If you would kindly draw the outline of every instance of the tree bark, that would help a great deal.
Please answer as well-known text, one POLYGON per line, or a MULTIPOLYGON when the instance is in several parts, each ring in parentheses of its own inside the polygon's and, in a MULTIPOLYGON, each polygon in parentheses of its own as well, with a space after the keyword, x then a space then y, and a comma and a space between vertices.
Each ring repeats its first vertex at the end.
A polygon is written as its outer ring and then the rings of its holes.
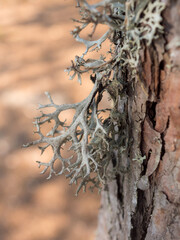
MULTIPOLYGON (((126 126, 123 126, 123 130, 126 131, 127 139, 127 147, 126 151, 119 149, 113 152, 120 165, 120 169, 126 169, 119 173, 113 181, 107 183, 106 189, 102 192, 101 207, 99 215, 99 221, 96 240, 126 240, 130 239, 135 240, 176 240, 180 239, 180 26, 180 1, 176 0, 171 1, 169 0, 166 8, 163 13, 164 34, 149 47, 144 44, 140 53, 141 58, 139 66, 139 72, 133 85, 127 92, 127 96, 119 96, 117 107, 120 116, 125 113, 126 126), (146 156, 145 160, 142 156, 146 156)), ((121 116, 118 121, 122 124, 121 116)))

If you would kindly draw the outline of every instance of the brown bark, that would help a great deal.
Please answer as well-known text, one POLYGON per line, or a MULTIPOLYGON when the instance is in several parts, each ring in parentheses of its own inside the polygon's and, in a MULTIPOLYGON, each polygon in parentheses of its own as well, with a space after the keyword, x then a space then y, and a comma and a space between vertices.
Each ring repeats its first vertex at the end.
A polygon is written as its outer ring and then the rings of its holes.
POLYGON ((123 96, 119 98, 117 110, 121 113, 127 109, 126 119, 127 125, 127 135, 129 148, 119 156, 116 152, 121 167, 127 167, 128 170, 119 174, 114 181, 109 182, 105 191, 102 192, 102 198, 97 236, 97 240, 126 240, 130 239, 135 240, 152 240, 176 240, 180 239, 180 26, 180 1, 169 1, 167 3, 167 7, 163 13, 164 18, 163 23, 165 31, 163 36, 153 42, 150 47, 145 46, 141 51, 141 61, 139 71, 133 89, 129 90, 127 98, 123 96), (140 154, 147 157, 141 165, 137 160, 140 154))

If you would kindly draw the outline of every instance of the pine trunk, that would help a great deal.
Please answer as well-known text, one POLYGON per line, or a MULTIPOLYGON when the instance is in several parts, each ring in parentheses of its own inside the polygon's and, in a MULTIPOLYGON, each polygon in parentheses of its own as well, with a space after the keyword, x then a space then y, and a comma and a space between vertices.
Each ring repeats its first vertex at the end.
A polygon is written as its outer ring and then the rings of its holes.
MULTIPOLYGON (((180 25, 180 1, 176 0, 172 1, 169 0, 163 14, 164 35, 153 42, 150 47, 144 45, 141 50, 140 54, 141 60, 139 66, 139 70, 134 85, 127 92, 127 96, 119 96, 117 107, 117 111, 125 118, 123 129, 126 133, 127 139, 127 147, 125 151, 120 148, 114 152, 114 154, 119 163, 121 171, 116 177, 116 179, 108 183, 106 188, 102 193, 101 207, 99 215, 99 221, 97 235, 97 240, 126 240, 130 239, 135 240, 180 240, 180 25)), ((118 121, 122 122, 121 116, 118 121)), ((122 133, 117 131, 117 135, 122 133)))

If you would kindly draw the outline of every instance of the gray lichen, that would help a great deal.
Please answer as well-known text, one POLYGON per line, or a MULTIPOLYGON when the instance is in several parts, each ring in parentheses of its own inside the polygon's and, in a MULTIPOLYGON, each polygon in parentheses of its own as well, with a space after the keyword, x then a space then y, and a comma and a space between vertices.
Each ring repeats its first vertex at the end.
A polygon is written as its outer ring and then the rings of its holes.
MULTIPOLYGON (((142 41, 146 41, 146 45, 150 45, 155 38, 163 31, 161 13, 165 6, 160 0, 152 2, 148 0, 143 1, 139 0, 107 0, 101 1, 95 4, 90 4, 85 0, 77 0, 77 5, 81 16, 80 20, 73 20, 78 24, 72 32, 74 38, 85 45, 86 49, 82 56, 76 56, 70 67, 66 70, 73 80, 76 76, 80 84, 82 83, 83 73, 90 72, 90 78, 94 81, 94 86, 89 96, 80 103, 59 105, 55 104, 49 93, 45 93, 49 99, 50 103, 46 105, 39 105, 39 109, 46 108, 55 108, 54 112, 46 114, 44 113, 35 119, 36 132, 40 136, 39 140, 34 141, 23 146, 26 147, 38 144, 46 144, 39 147, 42 153, 50 146, 53 150, 53 155, 51 159, 48 163, 38 161, 39 167, 44 166, 44 170, 40 173, 44 173, 49 170, 49 179, 53 174, 58 175, 65 174, 67 178, 70 178, 70 184, 78 183, 77 194, 82 187, 85 191, 87 183, 91 183, 91 188, 96 187, 99 189, 104 185, 108 177, 112 172, 108 174, 108 166, 111 161, 111 150, 115 147, 114 142, 115 133, 113 133, 114 129, 112 122, 115 118, 116 108, 112 110, 109 118, 102 119, 98 110, 98 106, 101 100, 103 91, 108 91, 114 102, 115 107, 117 98, 123 88, 123 84, 127 84, 124 76, 127 69, 133 81, 136 73, 139 61, 139 52, 142 41), (104 24, 109 27, 108 31, 101 37, 96 40, 86 40, 80 37, 80 33, 90 24, 93 24, 93 31, 88 35, 93 36, 98 24, 104 24), (112 43, 109 51, 111 55, 110 60, 106 61, 106 57, 102 56, 98 59, 93 59, 87 58, 88 52, 93 51, 99 51, 102 45, 108 38, 112 43), (75 112, 72 123, 68 127, 61 119, 63 111, 74 108, 75 112), (74 154, 69 158, 63 158, 61 154, 61 149, 68 141, 71 145, 69 150, 73 150, 74 154), (54 126, 51 131, 44 135, 41 130, 41 126, 46 123, 53 121, 55 122, 54 126), (61 165, 61 169, 58 173, 54 167, 55 161, 60 161, 61 165), (121 72, 121 76, 117 77, 119 72, 121 72)), ((120 119, 116 119, 117 124, 120 119)), ((125 148, 122 145, 121 149, 125 148)))

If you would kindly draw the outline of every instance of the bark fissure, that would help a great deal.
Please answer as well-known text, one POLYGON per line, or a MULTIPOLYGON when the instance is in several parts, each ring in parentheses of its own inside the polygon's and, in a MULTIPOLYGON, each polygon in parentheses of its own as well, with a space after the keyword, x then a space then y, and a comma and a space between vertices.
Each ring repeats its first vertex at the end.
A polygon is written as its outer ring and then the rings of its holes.
POLYGON ((122 192, 123 187, 122 182, 123 182, 123 178, 121 181, 121 177, 118 173, 116 176, 117 186, 117 199, 119 200, 119 204, 122 206, 124 200, 123 195, 123 190, 122 192))
POLYGON ((132 215, 132 219, 131 221, 132 225, 131 234, 131 239, 134 240, 145 240, 147 232, 148 227, 150 222, 151 216, 153 209, 153 196, 152 199, 152 203, 150 204, 148 204, 145 192, 139 189, 137 191, 137 205, 135 213, 132 215))
POLYGON ((147 108, 146 112, 147 110, 146 114, 149 118, 152 123, 153 127, 155 127, 156 121, 155 120, 156 112, 156 108, 157 102, 153 102, 147 101, 146 106, 146 110, 147 108))
POLYGON ((164 155, 165 155, 165 151, 166 153, 165 148, 165 143, 164 136, 165 138, 164 134, 165 136, 164 132, 162 133, 161 134, 161 139, 162 145, 161 149, 160 160, 162 160, 164 155))

